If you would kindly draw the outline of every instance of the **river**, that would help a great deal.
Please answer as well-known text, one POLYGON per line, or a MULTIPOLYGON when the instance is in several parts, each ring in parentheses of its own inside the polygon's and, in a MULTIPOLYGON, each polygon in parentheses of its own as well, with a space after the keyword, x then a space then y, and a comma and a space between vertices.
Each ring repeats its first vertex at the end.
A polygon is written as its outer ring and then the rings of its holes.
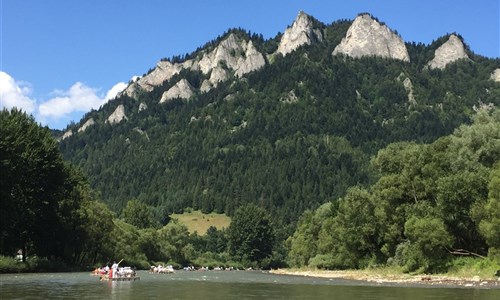
POLYGON ((393 284, 379 284, 347 280, 316 278, 281 275, 276 275, 258 271, 209 271, 205 272, 195 271, 178 271, 174 274, 151 274, 145 271, 139 271, 140 280, 132 282, 115 282, 99 281, 98 277, 92 276, 87 273, 53 273, 31 274, 0 274, 0 299, 187 299, 340 299, 453 299, 500 299, 500 289, 416 286, 404 286, 393 284))

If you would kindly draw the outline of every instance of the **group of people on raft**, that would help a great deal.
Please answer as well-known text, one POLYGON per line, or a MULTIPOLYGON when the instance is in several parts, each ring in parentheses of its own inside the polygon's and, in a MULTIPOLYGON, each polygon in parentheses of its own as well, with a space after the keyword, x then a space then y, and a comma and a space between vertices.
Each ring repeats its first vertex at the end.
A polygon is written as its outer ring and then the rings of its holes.
POLYGON ((154 266, 154 265, 150 267, 150 272, 152 273, 169 274, 174 273, 174 269, 172 265, 162 266, 164 265, 159 264, 158 266, 154 266))
POLYGON ((101 276, 101 278, 118 278, 131 277, 135 277, 136 273, 135 270, 134 270, 129 267, 118 267, 121 262, 121 261, 117 263, 115 261, 110 268, 108 265, 100 268, 96 268, 93 272, 94 275, 101 276))

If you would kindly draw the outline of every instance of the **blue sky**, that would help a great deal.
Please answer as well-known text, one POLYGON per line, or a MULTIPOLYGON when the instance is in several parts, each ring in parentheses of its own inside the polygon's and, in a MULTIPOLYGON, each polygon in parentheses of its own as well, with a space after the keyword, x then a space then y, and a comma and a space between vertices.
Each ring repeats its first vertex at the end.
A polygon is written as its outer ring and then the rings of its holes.
POLYGON ((366 12, 370 13, 399 33, 405 41, 421 42, 428 44, 447 33, 458 32, 476 54, 491 57, 500 57, 500 0, 480 0, 476 1, 454 0, 346 0, 342 1, 326 0, 257 0, 247 1, 225 0, 201 0, 181 1, 159 0, 80 0, 0 0, 1 25, 0 30, 0 73, 1 107, 17 106, 34 115, 37 121, 52 128, 64 129, 71 120, 78 122, 84 113, 101 105, 135 75, 143 75, 162 58, 191 52, 230 28, 239 27, 271 38, 291 24, 301 9, 326 24, 341 19, 354 19, 358 13, 366 12))

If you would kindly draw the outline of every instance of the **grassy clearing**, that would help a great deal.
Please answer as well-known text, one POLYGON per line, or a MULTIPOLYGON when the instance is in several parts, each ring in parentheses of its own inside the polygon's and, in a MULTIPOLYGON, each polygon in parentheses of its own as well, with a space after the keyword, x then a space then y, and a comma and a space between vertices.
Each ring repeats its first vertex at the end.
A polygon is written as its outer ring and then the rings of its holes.
POLYGON ((218 214, 214 213, 206 214, 203 213, 199 210, 196 211, 188 212, 181 214, 172 214, 171 217, 177 219, 181 223, 187 226, 190 233, 196 232, 200 235, 204 235, 209 227, 213 226, 220 230, 224 228, 228 228, 231 221, 230 217, 229 217, 224 214, 218 214))

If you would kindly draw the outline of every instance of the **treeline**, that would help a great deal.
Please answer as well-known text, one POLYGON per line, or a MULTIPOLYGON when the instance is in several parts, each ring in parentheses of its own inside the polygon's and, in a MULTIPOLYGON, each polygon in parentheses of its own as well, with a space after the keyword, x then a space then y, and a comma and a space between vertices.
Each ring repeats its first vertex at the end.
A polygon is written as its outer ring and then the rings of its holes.
POLYGON ((192 264, 210 267, 230 265, 234 267, 270 267, 275 235, 270 215, 263 209, 254 205, 241 206, 234 214, 233 221, 227 230, 220 231, 211 226, 206 235, 189 234, 187 227, 174 220, 164 219, 162 223, 157 222, 150 207, 137 201, 128 201, 121 215, 116 217, 90 188, 84 176, 74 167, 63 160, 59 152, 57 143, 49 129, 40 127, 31 116, 15 109, 9 111, 5 109, 0 112, 0 173, 1 216, 0 221, 0 272, 78 270, 108 264, 114 260, 123 259, 125 264, 145 269, 156 262, 169 263, 179 266, 192 264), (22 262, 16 262, 14 257, 20 249, 22 262))
POLYGON ((169 218, 166 211, 157 216, 158 210, 137 200, 128 200, 120 215, 116 215, 101 202, 77 170, 62 160, 49 130, 38 126, 32 118, 16 110, 2 111, 0 115, 2 167, 1 187, 2 203, 2 227, 0 245, 0 271, 49 270, 79 269, 105 265, 123 258, 125 263, 145 270, 152 264, 172 264, 178 267, 189 265, 209 267, 228 266, 239 268, 272 268, 288 266, 306 266, 328 269, 361 268, 384 265, 396 265, 408 272, 429 272, 446 271, 456 254, 487 258, 492 263, 500 264, 499 218, 500 206, 500 110, 483 106, 475 116, 473 125, 462 125, 451 135, 443 137, 430 144, 407 142, 392 143, 373 156, 369 168, 377 169, 378 179, 368 187, 352 185, 344 196, 322 205, 317 210, 306 210, 301 216, 294 233, 287 237, 281 221, 269 214, 264 205, 244 204, 235 210, 229 228, 221 230, 212 227, 205 233, 189 233, 186 226, 169 218), (21 248, 26 263, 5 262, 21 248))
POLYGON ((428 272, 445 270, 448 263, 454 255, 466 255, 480 257, 488 256, 500 263, 500 159, 500 110, 496 109, 491 112, 486 109, 475 115, 473 125, 461 125, 452 135, 441 138, 430 144, 419 144, 412 142, 400 142, 392 144, 381 150, 372 158, 372 165, 381 175, 377 182, 368 187, 351 187, 343 198, 323 205, 315 211, 306 211, 301 217, 295 232, 287 241, 290 251, 288 255, 289 263, 293 266, 308 266, 331 269, 346 268, 363 268, 376 265, 385 264, 401 266, 406 271, 428 272))

